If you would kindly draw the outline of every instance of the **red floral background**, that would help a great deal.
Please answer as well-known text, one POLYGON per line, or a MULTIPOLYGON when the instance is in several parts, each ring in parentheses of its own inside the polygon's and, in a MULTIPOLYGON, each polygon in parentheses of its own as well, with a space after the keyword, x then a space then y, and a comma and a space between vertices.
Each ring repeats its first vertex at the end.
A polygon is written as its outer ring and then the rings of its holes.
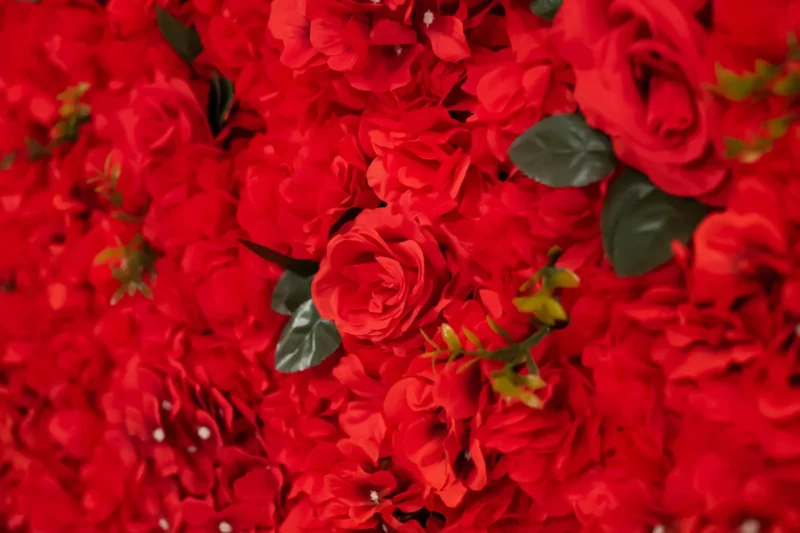
POLYGON ((800 131, 800 58, 791 56, 786 37, 800 30, 800 2, 786 0, 565 0, 553 22, 532 13, 527 0, 4 0, 0 10, 0 530, 31 533, 154 532, 723 533, 790 533, 800 531, 800 131), (713 206, 687 246, 674 244, 674 260, 642 277, 617 277, 602 250, 600 215, 608 181, 581 188, 551 188, 522 176, 505 154, 513 141, 541 118, 579 110, 612 140, 618 159, 645 172, 657 188, 713 206), (565 250, 559 262, 582 278, 561 300, 572 321, 532 350, 544 382, 539 409, 505 399, 490 387, 491 361, 466 369, 417 357, 425 351, 420 328, 433 332, 442 321, 494 340, 486 315, 518 338, 529 323, 511 302, 519 286, 543 265, 553 244, 565 250), (287 318, 269 307, 281 269, 242 247, 243 238, 298 259, 321 262, 311 292, 321 315, 336 324, 344 345, 320 365, 296 374, 275 372, 272 359, 287 318), (726 74, 742 80, 765 64, 781 64, 788 86, 765 95, 716 92, 726 74), (157 7, 197 30, 203 50, 190 67, 171 47, 157 24, 157 7), (214 75, 233 82, 235 103, 220 129, 208 124, 209 82, 214 75), (730 139, 761 140, 777 119, 783 133, 767 146, 730 153, 730 139))

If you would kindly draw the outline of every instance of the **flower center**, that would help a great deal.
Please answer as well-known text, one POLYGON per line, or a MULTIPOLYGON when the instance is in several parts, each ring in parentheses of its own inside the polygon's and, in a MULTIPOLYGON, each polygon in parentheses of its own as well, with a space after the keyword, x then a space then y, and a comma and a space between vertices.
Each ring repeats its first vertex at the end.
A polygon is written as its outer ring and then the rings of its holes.
POLYGON ((760 529, 760 524, 758 520, 754 519, 747 519, 742 522, 739 527, 739 533, 759 533, 760 529))
POLYGON ((423 15, 423 22, 428 28, 433 22, 435 17, 434 16, 433 12, 429 10, 427 10, 423 15))
POLYGON ((373 503, 378 504, 380 499, 378 492, 374 490, 371 490, 369 494, 370 499, 373 503))
POLYGON ((396 55, 398 55, 398 56, 402 54, 403 48, 401 45, 395 45, 394 50, 396 55))
POLYGON ((225 521, 221 521, 218 526, 220 533, 232 533, 233 529, 233 528, 229 522, 225 521))
POLYGON ((152 436, 155 441, 160 443, 164 441, 165 439, 165 433, 163 429, 161 428, 155 428, 157 429, 153 430, 152 436))
POLYGON ((211 435, 211 431, 208 427, 204 426, 202 426, 197 429, 197 433, 200 438, 204 440, 205 440, 209 439, 211 435))
POLYGON ((168 411, 171 411, 172 407, 172 403, 168 400, 164 400, 161 402, 161 406, 164 410, 168 411))
POLYGON ((167 531, 169 528, 169 522, 163 517, 159 519, 158 524, 160 528, 164 531, 167 531))

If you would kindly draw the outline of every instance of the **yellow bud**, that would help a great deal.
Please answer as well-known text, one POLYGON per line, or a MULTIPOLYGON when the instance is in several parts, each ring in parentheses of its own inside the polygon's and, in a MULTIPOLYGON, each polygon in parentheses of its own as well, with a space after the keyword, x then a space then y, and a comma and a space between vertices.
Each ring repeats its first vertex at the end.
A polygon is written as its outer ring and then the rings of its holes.
POLYGON ((543 407, 543 403, 541 399, 535 395, 527 392, 523 392, 523 393, 519 395, 519 399, 527 406, 535 409, 540 409, 543 407))
POLYGON ((538 390, 546 386, 546 382, 538 375, 525 375, 526 386, 533 390, 538 390))
POLYGON ((452 352, 459 353, 463 350, 458 336, 453 328, 448 324, 444 323, 441 327, 441 331, 442 337, 445 342, 452 352))
POLYGON ((536 313, 537 318, 542 322, 548 325, 553 325, 559 322, 566 322, 568 319, 566 312, 558 301, 552 298, 548 298, 544 302, 542 310, 538 313, 536 313))
POLYGON ((519 390, 509 377, 499 376, 492 379, 492 386, 495 392, 496 392, 502 396, 510 398, 517 397, 519 390))
POLYGON ((520 297, 514 298, 512 302, 520 312, 535 314, 538 316, 543 310, 545 301, 550 297, 545 291, 540 291, 532 296, 520 297))
POLYGON ((548 276, 548 285, 553 288, 575 288, 579 286, 580 280, 578 276, 573 272, 571 270, 558 268, 552 274, 548 276))

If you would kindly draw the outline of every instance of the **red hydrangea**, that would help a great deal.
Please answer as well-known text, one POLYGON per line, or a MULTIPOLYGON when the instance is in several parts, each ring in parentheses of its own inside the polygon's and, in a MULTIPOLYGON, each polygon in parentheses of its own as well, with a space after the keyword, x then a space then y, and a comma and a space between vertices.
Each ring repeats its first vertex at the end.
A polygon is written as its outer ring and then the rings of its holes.
POLYGON ((0 4, 0 372, 0 530, 16 533, 349 533, 791 533, 800 531, 800 118, 800 3, 790 0, 535 0, 10 0, 0 4), (561 159, 556 186, 508 155, 510 145, 559 114, 584 116, 587 127, 545 154, 548 164, 561 159), (658 267, 641 275, 621 276, 608 232, 631 228, 624 244, 647 259, 669 251, 658 267), (608 156, 614 169, 581 188, 569 182, 582 160, 608 156), (643 198, 614 207, 615 184, 640 171, 643 198), (687 205, 703 216, 677 240, 663 240, 662 229, 689 223, 687 205), (575 152, 574 139, 589 132, 608 147, 575 152), (550 314, 526 312, 525 304, 546 292, 550 314))

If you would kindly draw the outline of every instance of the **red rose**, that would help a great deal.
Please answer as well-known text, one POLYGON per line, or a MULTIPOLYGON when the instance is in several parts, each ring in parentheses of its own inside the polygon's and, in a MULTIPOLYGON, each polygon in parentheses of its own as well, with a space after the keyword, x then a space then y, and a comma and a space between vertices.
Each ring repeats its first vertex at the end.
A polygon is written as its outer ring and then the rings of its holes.
POLYGON ((341 333, 377 342, 400 339, 407 334, 416 335, 419 326, 431 321, 438 312, 438 306, 443 290, 450 278, 445 260, 436 240, 430 232, 417 223, 387 209, 379 209, 362 212, 349 231, 332 239, 312 286, 312 295, 321 316, 334 321, 341 333))
POLYGON ((138 85, 131 91, 125 106, 117 114, 119 140, 123 140, 127 157, 136 170, 141 170, 153 161, 175 153, 182 146, 193 143, 211 143, 211 134, 206 117, 194 93, 185 81, 176 78, 166 79, 158 75, 154 82, 138 85))
POLYGON ((692 11, 683 2, 655 0, 632 2, 624 0, 580 0, 565 3, 556 20, 556 26, 561 34, 563 52, 576 71, 575 97, 588 122, 612 136, 617 155, 625 162, 644 171, 656 185, 672 195, 695 197, 717 193, 725 177, 725 170, 712 143, 710 117, 711 97, 701 85, 702 69, 701 53, 706 37, 706 32, 692 11))

